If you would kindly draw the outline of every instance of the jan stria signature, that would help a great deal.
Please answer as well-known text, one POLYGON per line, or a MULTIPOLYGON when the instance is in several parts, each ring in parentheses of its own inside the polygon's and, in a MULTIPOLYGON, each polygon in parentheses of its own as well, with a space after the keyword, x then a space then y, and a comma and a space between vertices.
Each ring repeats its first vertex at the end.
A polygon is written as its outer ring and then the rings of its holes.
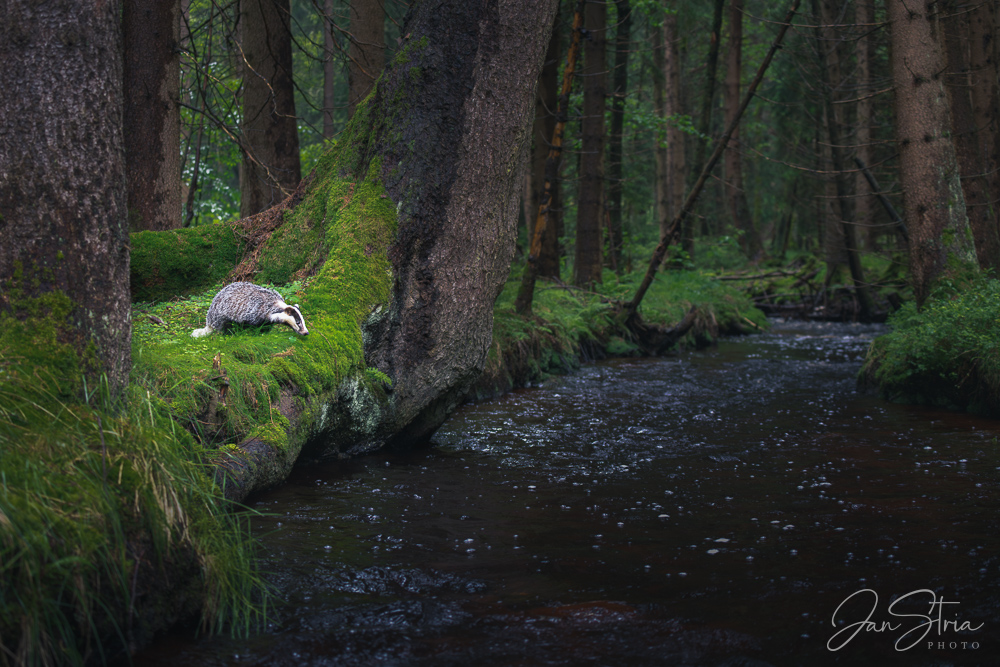
POLYGON ((871 620, 878 606, 879 598, 877 591, 867 588, 854 592, 839 604, 831 619, 833 627, 837 627, 839 622, 848 622, 827 641, 827 648, 831 651, 837 651, 844 647, 860 633, 894 633, 903 631, 896 640, 894 648, 898 651, 905 651, 917 645, 935 630, 938 637, 947 632, 975 632, 982 628, 984 624, 974 626, 968 621, 950 620, 943 617, 945 605, 958 605, 960 602, 946 601, 943 596, 939 599, 935 591, 928 589, 918 589, 902 595, 888 605, 887 612, 895 621, 879 621, 871 620), (840 613, 845 604, 860 596, 869 597, 871 603, 866 616, 858 620, 844 619, 840 613), (928 600, 928 613, 905 613, 896 606, 902 603, 919 603, 922 597, 928 600))

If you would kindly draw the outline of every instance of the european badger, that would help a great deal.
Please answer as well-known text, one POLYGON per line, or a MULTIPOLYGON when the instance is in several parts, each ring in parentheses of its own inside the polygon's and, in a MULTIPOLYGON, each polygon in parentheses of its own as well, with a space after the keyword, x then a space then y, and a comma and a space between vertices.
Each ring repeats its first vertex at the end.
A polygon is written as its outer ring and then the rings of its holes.
POLYGON ((205 328, 195 330, 191 335, 196 338, 208 335, 214 331, 225 331, 233 322, 245 325, 257 326, 269 323, 285 323, 300 335, 307 335, 308 331, 298 305, 287 305, 277 291, 245 282, 234 282, 221 289, 213 299, 207 313, 205 328))

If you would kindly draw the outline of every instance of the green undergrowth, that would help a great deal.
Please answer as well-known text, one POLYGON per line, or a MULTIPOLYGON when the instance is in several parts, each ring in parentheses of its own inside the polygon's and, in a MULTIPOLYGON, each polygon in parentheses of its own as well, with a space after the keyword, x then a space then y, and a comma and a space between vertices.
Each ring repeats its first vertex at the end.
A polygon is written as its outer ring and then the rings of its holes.
POLYGON ((865 386, 896 402, 928 405, 954 410, 966 411, 995 418, 1000 416, 1000 284, 995 278, 981 277, 961 284, 945 283, 938 287, 920 310, 909 302, 889 318, 890 332, 876 339, 870 347, 859 380, 865 386))
POLYGON ((166 300, 204 290, 223 279, 241 257, 243 246, 232 227, 224 222, 196 227, 158 232, 138 232, 130 235, 130 286, 133 301, 145 302, 166 300))
POLYGON ((193 436, 176 425, 147 393, 133 383, 118 401, 110 401, 106 385, 88 388, 82 379, 83 399, 67 399, 63 390, 67 380, 22 358, 0 355, 0 665, 103 663, 138 637, 148 640, 170 614, 140 605, 144 598, 166 606, 186 604, 191 613, 200 608, 205 629, 245 632, 263 620, 263 589, 246 520, 224 510, 224 501, 204 463, 205 451, 193 436))
MULTIPOLYGON (((483 376, 474 390, 478 397, 486 397, 524 383, 537 381, 548 374, 566 372, 578 368, 581 358, 641 355, 643 350, 615 318, 610 301, 626 301, 633 295, 643 276, 639 271, 617 277, 613 272, 604 271, 603 284, 590 291, 546 280, 538 280, 533 303, 533 317, 525 318, 514 313, 513 307, 520 281, 519 272, 515 272, 507 282, 495 306, 493 340, 483 376)), ((668 327, 677 325, 693 307, 695 314, 695 326, 677 342, 680 348, 702 347, 712 344, 722 335, 742 334, 767 329, 767 319, 742 292, 698 271, 664 271, 659 274, 641 304, 640 313, 646 322, 668 327)))

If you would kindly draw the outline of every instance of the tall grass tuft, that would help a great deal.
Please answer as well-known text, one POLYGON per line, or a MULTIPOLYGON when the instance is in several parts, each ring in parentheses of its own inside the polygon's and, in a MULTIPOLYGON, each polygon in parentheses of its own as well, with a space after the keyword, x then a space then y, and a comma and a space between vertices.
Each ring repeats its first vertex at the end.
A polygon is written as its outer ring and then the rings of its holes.
POLYGON ((202 625, 206 630, 247 632, 263 619, 262 579, 256 570, 252 544, 245 520, 228 512, 225 502, 206 470, 200 445, 134 384, 120 401, 111 401, 106 382, 85 389, 82 400, 69 402, 59 390, 60 380, 35 366, 19 366, 8 357, 0 362, 0 665, 45 665, 105 662, 151 633, 161 621, 135 605, 138 598, 154 599, 174 596, 178 605, 186 595, 201 600, 202 625), (195 572, 195 583, 165 579, 169 573, 195 572))

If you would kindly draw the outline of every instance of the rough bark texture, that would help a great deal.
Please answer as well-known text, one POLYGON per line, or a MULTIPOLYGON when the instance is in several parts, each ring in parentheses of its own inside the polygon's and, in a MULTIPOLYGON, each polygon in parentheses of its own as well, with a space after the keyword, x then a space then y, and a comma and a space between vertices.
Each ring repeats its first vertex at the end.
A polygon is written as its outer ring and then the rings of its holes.
POLYGON ((974 248, 968 223, 954 146, 951 139, 951 120, 947 96, 941 76, 945 69, 940 27, 930 6, 931 0, 886 0, 890 24, 891 61, 895 92, 896 132, 900 153, 900 172, 906 222, 910 235, 910 260, 911 280, 918 303, 923 304, 937 278, 944 273, 975 266, 974 248))
POLYGON ((395 278, 391 303, 386 310, 372 315, 365 327, 365 360, 391 377, 395 386, 374 444, 387 439, 402 444, 421 440, 439 425, 483 369, 492 334, 493 304, 507 277, 515 248, 521 150, 525 151, 532 118, 534 90, 555 12, 555 0, 494 0, 480 4, 458 0, 426 0, 412 7, 405 31, 411 41, 427 39, 427 46, 410 50, 410 60, 387 69, 370 103, 372 117, 390 117, 398 92, 410 90, 407 112, 398 114, 392 126, 384 124, 373 141, 374 155, 381 157, 385 185, 393 201, 399 202, 399 229, 389 253, 395 278), (411 90, 414 67, 421 73, 420 89, 411 90))
MULTIPOLYGON (((751 262, 758 262, 763 257, 763 247, 758 233, 751 217, 743 184, 741 160, 742 156, 738 126, 726 149, 724 166, 725 170, 726 199, 734 226, 741 232, 740 242, 744 253, 751 262)), ((724 88, 724 102, 726 125, 730 125, 738 110, 740 102, 740 93, 742 66, 742 34, 743 0, 731 0, 728 18, 729 26, 729 38, 726 59, 726 76, 724 88)))
POLYGON ((161 230, 181 227, 180 112, 178 102, 180 87, 179 28, 180 30, 180 0, 125 0, 122 15, 124 54, 124 139, 125 143, 129 226, 131 231, 161 230))
POLYGON ((348 109, 349 117, 353 116, 357 106, 370 92, 375 81, 382 71, 385 63, 385 52, 384 33, 385 13, 384 0, 350 0, 349 5, 350 28, 349 65, 348 71, 349 89, 348 109))
POLYGON ((336 46, 334 41, 333 32, 334 0, 325 0, 324 7, 324 16, 322 22, 324 38, 324 61, 323 70, 324 74, 323 103, 323 136, 328 139, 334 136, 334 111, 336 102, 335 95, 336 66, 337 62, 334 56, 336 46))
MULTIPOLYGON (((677 124, 669 121, 672 117, 682 115, 681 100, 681 59, 679 46, 680 38, 678 30, 676 13, 669 13, 664 17, 663 24, 664 62, 664 110, 668 123, 666 131, 665 176, 665 190, 668 220, 672 220, 683 204, 685 195, 686 167, 684 141, 684 134, 677 124)), ((693 234, 693 217, 686 218, 681 231, 681 248, 692 256, 694 251, 693 234)))
POLYGON ((0 28, 0 88, 4 93, 0 98, 0 318, 44 318, 46 307, 39 303, 32 312, 28 299, 63 293, 71 302, 68 318, 54 323, 61 331, 59 342, 73 344, 82 356, 96 362, 89 369, 94 376, 106 371, 113 390, 125 384, 130 363, 130 331, 129 266, 122 111, 121 8, 118 2, 82 3, 65 0, 38 5, 34 0, 7 0, 0 28))
MULTIPOLYGON (((526 212, 529 252, 534 229, 535 218, 541 205, 546 181, 546 163, 555 126, 559 92, 560 39, 559 18, 557 14, 538 84, 533 132, 533 147, 531 157, 531 188, 530 207, 526 212)), ((553 223, 556 213, 550 208, 548 230, 542 240, 541 250, 537 262, 538 277, 560 278, 559 235, 553 223)), ((550 186, 554 197, 559 188, 558 177, 550 186)))
POLYGON ((617 16, 611 109, 611 125, 609 135, 607 159, 607 198, 609 247, 607 248, 610 264, 620 273, 623 269, 623 223, 622 219, 623 165, 624 111, 626 96, 628 88, 628 64, 631 45, 631 8, 629 0, 616 0, 617 16))
POLYGON ((586 3, 584 23, 588 36, 584 44, 584 65, 581 77, 583 85, 583 117, 581 125, 582 143, 581 169, 574 269, 574 283, 583 287, 601 282, 602 263, 602 231, 604 195, 605 109, 607 68, 606 61, 606 23, 607 5, 601 0, 586 3))
POLYGON ((1000 272, 1000 236, 994 211, 991 206, 983 154, 980 150, 981 143, 973 109, 970 72, 970 13, 963 3, 951 0, 943 6, 947 18, 943 23, 948 74, 945 82, 951 107, 952 127, 956 153, 961 175, 967 214, 974 241, 978 261, 981 268, 1000 272))
POLYGON ((295 189, 301 179, 301 171, 292 75, 291 34, 289 28, 289 0, 241 0, 241 44, 243 56, 243 117, 241 125, 244 154, 240 178, 241 201, 240 214, 245 218, 278 204, 295 189))

